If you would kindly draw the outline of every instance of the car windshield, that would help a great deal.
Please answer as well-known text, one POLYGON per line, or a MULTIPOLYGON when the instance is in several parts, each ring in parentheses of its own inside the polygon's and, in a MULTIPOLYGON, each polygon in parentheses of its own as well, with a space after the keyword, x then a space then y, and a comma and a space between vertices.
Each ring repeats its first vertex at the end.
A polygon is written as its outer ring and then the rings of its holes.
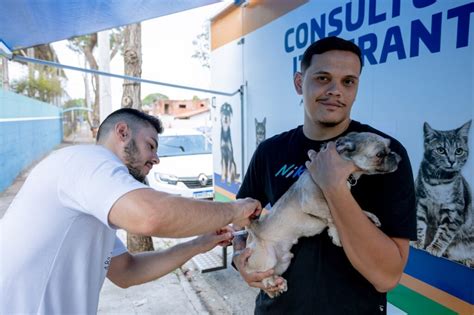
POLYGON ((159 140, 158 157, 176 156, 183 155, 204 154, 212 153, 212 146, 209 140, 203 135, 180 135, 178 136, 160 136, 159 140))

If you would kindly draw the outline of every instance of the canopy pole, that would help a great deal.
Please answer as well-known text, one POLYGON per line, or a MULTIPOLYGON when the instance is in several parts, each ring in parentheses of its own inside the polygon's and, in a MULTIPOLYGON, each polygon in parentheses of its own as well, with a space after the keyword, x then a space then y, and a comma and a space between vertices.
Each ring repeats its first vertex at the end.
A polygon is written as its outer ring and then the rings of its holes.
POLYGON ((116 74, 97 70, 91 69, 81 68, 68 65, 65 65, 49 61, 38 59, 25 57, 18 55, 13 55, 13 60, 15 60, 40 64, 55 67, 84 72, 112 77, 134 81, 138 82, 171 87, 176 88, 208 93, 218 95, 228 96, 232 96, 240 92, 240 88, 232 93, 223 92, 214 90, 210 90, 199 88, 186 86, 167 83, 129 76, 116 74))
POLYGON ((10 61, 12 58, 13 54, 12 52, 6 44, 1 40, 0 41, 0 56, 3 56, 9 59, 10 61))

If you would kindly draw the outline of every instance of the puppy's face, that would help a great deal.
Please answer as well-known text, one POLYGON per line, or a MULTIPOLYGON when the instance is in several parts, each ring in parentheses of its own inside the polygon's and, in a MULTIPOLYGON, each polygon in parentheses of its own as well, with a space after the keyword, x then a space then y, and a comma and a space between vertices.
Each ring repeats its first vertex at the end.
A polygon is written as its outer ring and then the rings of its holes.
POLYGON ((230 123, 231 119, 230 115, 222 114, 221 115, 221 123, 224 128, 225 126, 225 128, 230 126, 230 123))
POLYGON ((352 160, 356 166, 366 174, 377 174, 394 172, 397 168, 401 158, 397 153, 390 151, 390 140, 369 132, 364 132, 358 133, 352 132, 340 138, 336 141, 336 146, 337 150, 344 158, 352 160))
POLYGON ((229 103, 224 103, 221 108, 220 112, 221 116, 221 123, 224 129, 226 129, 230 127, 231 118, 232 114, 232 109, 229 103))

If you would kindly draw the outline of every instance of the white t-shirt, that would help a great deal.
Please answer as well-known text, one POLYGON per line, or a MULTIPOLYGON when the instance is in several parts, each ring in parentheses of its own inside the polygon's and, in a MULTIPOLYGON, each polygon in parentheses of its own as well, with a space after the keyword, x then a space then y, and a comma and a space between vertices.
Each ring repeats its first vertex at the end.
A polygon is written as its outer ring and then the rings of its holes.
POLYGON ((64 148, 53 153, 41 162, 33 169, 0 223, 0 314, 30 313, 53 314, 96 314, 99 294, 112 257, 123 253, 127 250, 116 236, 116 230, 108 223, 108 214, 112 206, 121 196, 133 190, 148 187, 135 180, 129 173, 127 167, 110 151, 101 145, 82 145, 64 148))

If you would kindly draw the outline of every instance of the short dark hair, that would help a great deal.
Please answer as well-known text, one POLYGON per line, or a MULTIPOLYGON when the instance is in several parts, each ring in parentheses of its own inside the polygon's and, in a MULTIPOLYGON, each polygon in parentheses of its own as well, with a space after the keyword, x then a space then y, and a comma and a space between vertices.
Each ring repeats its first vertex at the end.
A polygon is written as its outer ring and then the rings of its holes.
POLYGON ((360 62, 361 70, 362 71, 363 62, 360 48, 352 42, 335 36, 331 36, 319 40, 311 44, 305 51, 302 58, 300 67, 302 72, 304 72, 310 66, 313 55, 318 54, 322 54, 328 51, 337 50, 348 51, 354 53, 358 57, 360 62))
POLYGON ((158 133, 163 133, 163 128, 162 123, 159 118, 149 115, 141 111, 131 108, 122 108, 115 111, 110 114, 106 118, 101 124, 98 131, 97 136, 97 143, 110 132, 118 122, 124 121, 129 127, 132 131, 136 131, 140 127, 147 127, 151 126, 155 128, 158 133))

